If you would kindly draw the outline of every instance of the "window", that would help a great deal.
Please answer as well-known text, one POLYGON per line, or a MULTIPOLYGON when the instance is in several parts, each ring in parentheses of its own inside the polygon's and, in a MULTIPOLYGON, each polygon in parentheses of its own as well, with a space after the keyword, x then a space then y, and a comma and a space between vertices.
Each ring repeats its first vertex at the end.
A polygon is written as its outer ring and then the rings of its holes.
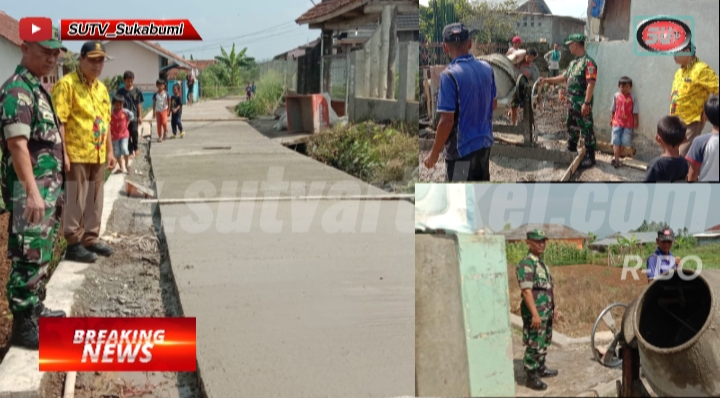
POLYGON ((527 22, 524 22, 524 27, 527 27, 527 22))
POLYGON ((534 27, 535 25, 535 24, 533 21, 531 24, 531 27, 534 27))
POLYGON ((538 27, 541 27, 542 25, 542 23, 540 22, 538 22, 538 27))

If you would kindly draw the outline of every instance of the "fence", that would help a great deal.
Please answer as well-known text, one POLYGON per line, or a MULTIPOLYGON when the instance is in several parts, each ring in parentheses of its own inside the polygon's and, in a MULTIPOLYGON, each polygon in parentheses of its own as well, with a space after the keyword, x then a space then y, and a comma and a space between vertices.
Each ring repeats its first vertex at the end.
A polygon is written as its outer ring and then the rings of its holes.
MULTIPOLYGON (((286 90, 293 91, 297 91, 297 77, 298 65, 297 60, 291 60, 273 60, 264 62, 258 64, 259 72, 259 80, 261 80, 268 72, 273 71, 277 72, 280 76, 284 76, 286 90)), ((243 96, 244 94, 244 88, 243 90, 243 96)))
POLYGON ((349 69, 348 54, 335 54, 323 56, 324 63, 324 67, 329 67, 330 73, 330 87, 326 87, 324 91, 328 92, 333 100, 346 101, 347 97, 349 80, 349 69))

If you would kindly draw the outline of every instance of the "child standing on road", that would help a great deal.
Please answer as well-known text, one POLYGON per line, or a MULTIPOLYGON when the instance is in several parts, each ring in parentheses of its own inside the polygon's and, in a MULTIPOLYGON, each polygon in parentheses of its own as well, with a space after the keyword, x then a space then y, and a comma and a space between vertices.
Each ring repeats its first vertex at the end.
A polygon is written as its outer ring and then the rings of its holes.
POLYGON ((180 133, 180 138, 184 138, 185 133, 184 132, 181 121, 182 109, 182 100, 180 88, 179 84, 173 85, 173 95, 171 99, 170 109, 172 113, 171 118, 171 126, 173 134, 171 138, 176 138, 177 132, 179 129, 180 133))
POLYGON ((620 167, 620 155, 624 147, 630 148, 632 145, 632 137, 635 127, 639 126, 638 103, 635 95, 631 93, 632 87, 632 79, 625 76, 620 79, 618 84, 619 90, 614 97, 612 107, 612 118, 611 122, 612 130, 612 144, 614 152, 614 158, 611 164, 616 168, 620 167))
POLYGON ((659 121, 657 130, 656 141, 664 150, 662 155, 652 160, 648 165, 645 182, 669 182, 684 181, 687 179, 689 167, 687 161, 679 154, 680 146, 687 141, 686 134, 687 126, 678 116, 665 116, 659 121))
POLYGON ((111 115, 111 136, 113 147, 114 156, 118 161, 119 166, 118 173, 127 173, 129 165, 129 154, 128 143, 130 135, 128 127, 130 119, 129 115, 123 108, 124 98, 120 95, 116 94, 113 99, 113 111, 111 115))
POLYGON ((157 122, 158 142, 162 142, 164 138, 167 138, 167 123, 169 104, 168 94, 166 90, 166 86, 164 80, 157 80, 156 84, 158 91, 153 96, 153 115, 157 122))
POLYGON ((705 104, 705 116, 713 126, 713 130, 711 134, 704 134, 694 139, 686 159, 689 163, 690 171, 687 181, 720 182, 720 153, 719 130, 720 118, 718 106, 719 99, 717 95, 713 95, 705 104))

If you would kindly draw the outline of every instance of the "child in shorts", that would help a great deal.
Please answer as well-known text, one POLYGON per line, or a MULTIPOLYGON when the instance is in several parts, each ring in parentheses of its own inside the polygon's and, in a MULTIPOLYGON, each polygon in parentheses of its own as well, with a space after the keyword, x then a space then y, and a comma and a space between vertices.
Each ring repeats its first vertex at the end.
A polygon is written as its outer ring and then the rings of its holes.
POLYGON ((172 89, 173 93, 171 100, 170 108, 171 112, 171 126, 173 135, 170 137, 174 139, 176 136, 179 129, 180 132, 180 138, 184 138, 185 134, 182 125, 181 121, 182 111, 182 99, 181 92, 179 84, 175 84, 172 89))
POLYGON ((156 84, 158 91, 153 96, 153 116, 156 120, 157 124, 158 142, 162 142, 167 136, 167 123, 169 104, 169 98, 166 89, 165 81, 161 80, 157 80, 156 84))
POLYGON ((685 123, 677 116, 665 116, 659 121, 657 129, 656 141, 663 149, 663 154, 650 162, 647 169, 645 182, 667 182, 686 181, 689 169, 688 162, 680 154, 679 150, 680 146, 687 141, 686 133, 687 127, 685 123))
POLYGON ((128 127, 130 119, 129 115, 123 107, 124 99, 121 95, 116 94, 113 98, 113 110, 111 114, 111 121, 110 125, 114 156, 117 160, 119 166, 118 173, 127 173, 128 168, 129 154, 128 143, 130 135, 128 127))
POLYGON ((611 125, 612 127, 612 143, 614 154, 614 158, 611 163, 616 168, 621 167, 620 156, 624 146, 628 148, 632 147, 632 136, 635 128, 639 126, 638 103, 635 95, 631 93, 632 87, 632 79, 626 76, 620 79, 618 84, 619 90, 614 97, 611 111, 612 115, 611 125))
POLYGON ((719 100, 717 95, 713 95, 706 103, 704 108, 705 116, 711 124, 713 128, 712 133, 700 135, 694 139, 686 159, 689 163, 690 170, 688 181, 716 182, 720 181, 720 139, 719 141, 720 127, 719 100))

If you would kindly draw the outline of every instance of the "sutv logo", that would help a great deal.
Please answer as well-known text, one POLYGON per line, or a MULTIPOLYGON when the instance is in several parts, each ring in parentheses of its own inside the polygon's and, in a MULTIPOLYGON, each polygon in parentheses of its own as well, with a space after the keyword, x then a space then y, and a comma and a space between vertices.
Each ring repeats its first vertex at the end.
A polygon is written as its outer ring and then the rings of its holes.
POLYGON ((676 17, 664 16, 659 16, 649 17, 637 16, 635 20, 634 26, 636 26, 636 44, 635 51, 636 55, 688 55, 691 53, 681 52, 693 42, 694 18, 687 16, 676 17), (645 50, 641 51, 637 46, 645 50))

